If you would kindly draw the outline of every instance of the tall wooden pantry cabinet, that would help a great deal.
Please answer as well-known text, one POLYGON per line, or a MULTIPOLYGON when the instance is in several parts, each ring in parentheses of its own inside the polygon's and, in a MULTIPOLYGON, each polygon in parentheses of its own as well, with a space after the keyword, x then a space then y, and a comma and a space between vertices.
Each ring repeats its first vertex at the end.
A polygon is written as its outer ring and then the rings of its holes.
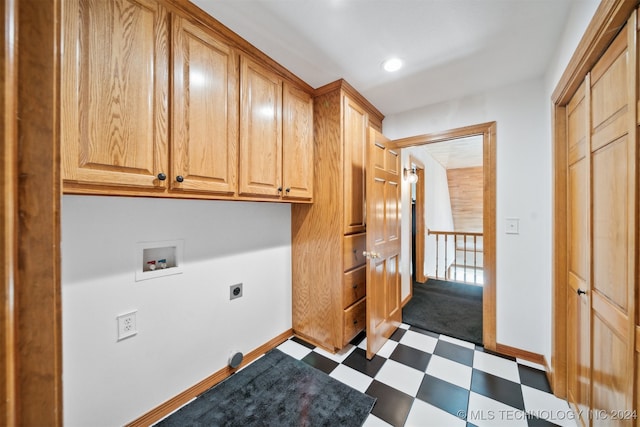
POLYGON ((292 206, 292 241, 293 329, 298 336, 331 351, 340 350, 366 326, 366 260, 363 254, 366 245, 365 184, 366 145, 369 126, 381 131, 383 115, 344 80, 339 80, 316 90, 314 101, 314 146, 316 159, 314 177, 314 204, 308 205, 292 206))

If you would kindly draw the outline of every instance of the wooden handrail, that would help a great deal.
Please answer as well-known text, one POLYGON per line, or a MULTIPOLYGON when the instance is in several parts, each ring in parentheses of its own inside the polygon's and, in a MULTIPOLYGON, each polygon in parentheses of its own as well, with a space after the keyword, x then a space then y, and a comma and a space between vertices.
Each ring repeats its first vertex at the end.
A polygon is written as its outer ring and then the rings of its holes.
POLYGON ((461 235, 474 236, 480 237, 483 236, 483 232, 471 232, 449 231, 436 231, 428 229, 428 235, 452 235, 457 236, 461 235))

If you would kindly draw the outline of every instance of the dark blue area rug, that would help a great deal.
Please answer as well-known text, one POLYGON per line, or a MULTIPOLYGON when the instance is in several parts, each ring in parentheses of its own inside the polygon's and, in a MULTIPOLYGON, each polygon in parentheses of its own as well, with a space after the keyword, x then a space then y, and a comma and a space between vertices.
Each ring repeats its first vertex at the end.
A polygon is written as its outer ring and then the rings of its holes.
POLYGON ((483 319, 483 287, 434 279, 429 279, 426 283, 413 282, 413 297, 403 308, 403 322, 416 327, 457 338, 477 344, 482 345, 483 319))
POLYGON ((317 369, 285 354, 277 349, 273 349, 262 357, 202 394, 179 410, 155 425, 164 427, 181 426, 361 426, 374 406, 375 399, 352 388, 317 369))

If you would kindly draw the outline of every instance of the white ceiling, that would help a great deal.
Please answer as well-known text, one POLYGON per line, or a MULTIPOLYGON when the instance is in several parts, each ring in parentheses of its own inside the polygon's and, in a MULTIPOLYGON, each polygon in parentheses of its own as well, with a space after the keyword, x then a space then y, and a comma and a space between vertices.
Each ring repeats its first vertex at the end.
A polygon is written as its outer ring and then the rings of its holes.
POLYGON ((578 0, 191 0, 201 8, 315 88, 343 77, 376 106, 383 114, 388 115, 455 98, 526 79, 543 75, 553 55, 572 4, 578 0), (391 74, 382 70, 381 63, 390 56, 399 56, 405 63, 404 69, 391 74))
POLYGON ((475 136, 465 137, 452 140, 422 145, 420 149, 432 156, 445 170, 475 167, 479 167, 483 166, 483 138, 480 134, 475 136))

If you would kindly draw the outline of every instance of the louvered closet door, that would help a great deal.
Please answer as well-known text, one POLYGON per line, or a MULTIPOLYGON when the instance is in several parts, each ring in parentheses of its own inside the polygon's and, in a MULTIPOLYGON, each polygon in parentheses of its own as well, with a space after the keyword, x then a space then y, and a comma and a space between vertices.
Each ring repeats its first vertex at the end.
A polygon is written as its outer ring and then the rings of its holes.
MULTIPOLYGON (((634 304, 635 262, 636 171, 635 100, 635 22, 624 28, 590 73, 591 123, 591 235, 592 284, 591 289, 592 365, 592 384, 591 404, 595 414, 614 414, 620 410, 633 409, 634 336, 635 310, 634 304)), ((614 421, 609 417, 592 417, 592 425, 633 425, 632 419, 614 421)))

